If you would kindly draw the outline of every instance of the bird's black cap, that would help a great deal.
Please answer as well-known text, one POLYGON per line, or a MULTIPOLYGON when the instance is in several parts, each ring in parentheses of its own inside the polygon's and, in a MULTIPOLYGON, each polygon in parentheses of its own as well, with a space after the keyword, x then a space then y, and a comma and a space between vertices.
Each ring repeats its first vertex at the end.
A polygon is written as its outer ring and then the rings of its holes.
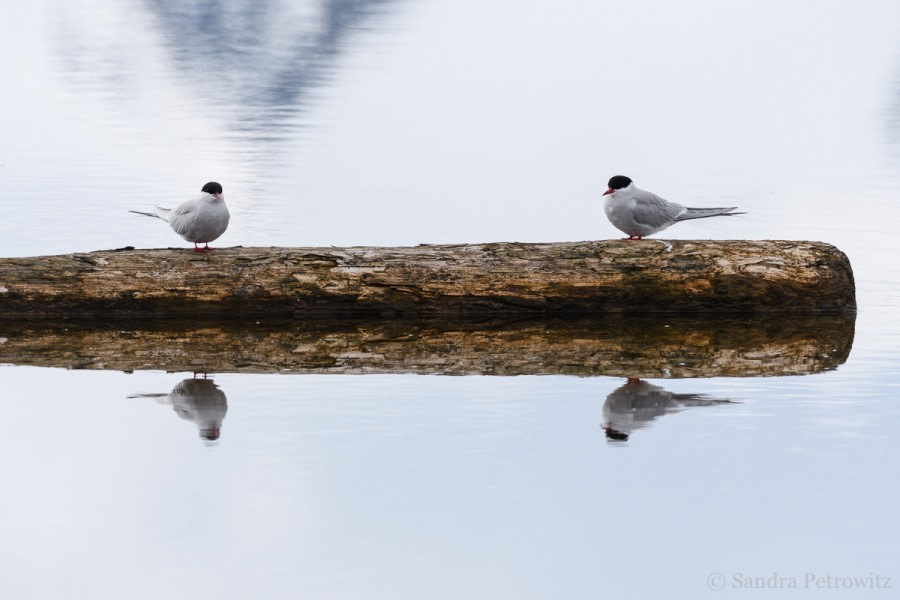
POLYGON ((621 189, 626 187, 632 183, 632 181, 629 177, 621 175, 617 175, 610 178, 608 184, 608 188, 615 190, 621 189))
POLYGON ((206 193, 213 194, 223 194, 223 189, 220 183, 214 182, 207 182, 203 187, 201 191, 206 193))
POLYGON ((628 441, 629 437, 629 433, 628 433, 613 429, 612 427, 604 427, 605 434, 608 439, 616 441, 628 441))
POLYGON ((200 429, 199 433, 201 438, 208 441, 214 441, 219 439, 220 435, 220 428, 216 427, 209 427, 211 428, 200 429))

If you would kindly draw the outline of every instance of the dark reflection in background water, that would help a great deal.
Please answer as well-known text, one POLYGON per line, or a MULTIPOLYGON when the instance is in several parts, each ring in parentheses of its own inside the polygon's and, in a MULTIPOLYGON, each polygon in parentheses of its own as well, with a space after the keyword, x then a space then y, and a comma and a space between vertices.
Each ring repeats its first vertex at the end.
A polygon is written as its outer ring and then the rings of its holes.
MULTIPOLYGON (((198 2, 158 1, 136 2, 123 21, 111 23, 150 40, 146 51, 161 63, 154 65, 175 78, 180 89, 190 97, 194 109, 210 111, 221 118, 244 152, 252 155, 274 142, 286 140, 298 126, 297 116, 303 111, 311 90, 327 81, 350 35, 372 25, 396 0, 316 0, 293 3, 268 1, 210 0, 198 2)), ((78 14, 75 6, 57 20, 56 52, 65 76, 76 82, 98 85, 123 103, 136 93, 150 66, 132 54, 120 43, 97 37, 93 22, 78 14)), ((159 114, 160 119, 185 119, 185 114, 159 114)))
POLYGON ((144 2, 157 32, 162 36, 167 55, 182 83, 194 90, 195 96, 205 104, 229 106, 233 112, 231 126, 235 132, 248 135, 248 143, 269 142, 283 137, 290 121, 301 110, 311 89, 326 79, 345 43, 347 36, 387 9, 394 0, 326 0, 288 4, 266 0, 221 1, 211 0, 200 2, 158 1, 144 2))

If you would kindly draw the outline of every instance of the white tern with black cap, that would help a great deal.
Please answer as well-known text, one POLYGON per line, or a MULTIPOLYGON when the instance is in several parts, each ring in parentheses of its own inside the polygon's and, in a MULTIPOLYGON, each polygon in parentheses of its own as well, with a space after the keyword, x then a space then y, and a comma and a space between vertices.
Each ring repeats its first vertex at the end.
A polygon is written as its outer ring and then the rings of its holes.
POLYGON ((196 252, 211 250, 208 243, 220 237, 227 228, 230 216, 229 212, 225 203, 222 186, 216 182, 208 182, 203 187, 199 196, 184 202, 174 209, 156 207, 156 213, 129 211, 134 213, 157 218, 168 222, 174 231, 187 241, 194 243, 196 252), (205 248, 198 248, 199 243, 205 244, 205 248))
POLYGON ((613 226, 627 234, 629 240, 640 240, 647 236, 654 234, 680 221, 719 216, 731 216, 745 213, 735 211, 738 207, 716 208, 691 208, 664 199, 651 192, 639 189, 628 176, 616 175, 609 180, 607 191, 603 193, 605 197, 604 209, 607 217, 613 226))

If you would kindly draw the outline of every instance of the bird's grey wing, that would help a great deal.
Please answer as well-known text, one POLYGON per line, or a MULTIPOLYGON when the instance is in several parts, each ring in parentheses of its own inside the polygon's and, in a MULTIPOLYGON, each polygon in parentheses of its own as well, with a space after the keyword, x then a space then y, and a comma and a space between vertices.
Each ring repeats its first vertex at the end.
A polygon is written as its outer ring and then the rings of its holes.
POLYGON ((197 203, 187 202, 180 205, 168 213, 168 221, 174 231, 183 237, 191 232, 196 222, 199 212, 199 207, 197 203))
POLYGON ((637 223, 649 226, 655 228, 661 228, 671 224, 685 211, 685 208, 679 204, 667 201, 651 192, 641 191, 642 192, 634 197, 635 206, 632 214, 633 218, 637 223))

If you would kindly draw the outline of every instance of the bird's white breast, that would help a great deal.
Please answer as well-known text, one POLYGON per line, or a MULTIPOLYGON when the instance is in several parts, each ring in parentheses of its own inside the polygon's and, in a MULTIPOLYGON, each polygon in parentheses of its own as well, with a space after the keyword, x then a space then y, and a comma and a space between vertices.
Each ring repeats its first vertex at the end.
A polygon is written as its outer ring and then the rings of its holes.
POLYGON ((203 193, 200 197, 183 203, 169 214, 169 222, 174 230, 186 241, 198 243, 208 243, 220 237, 226 230, 231 216, 223 199, 217 199, 210 194, 203 193))

